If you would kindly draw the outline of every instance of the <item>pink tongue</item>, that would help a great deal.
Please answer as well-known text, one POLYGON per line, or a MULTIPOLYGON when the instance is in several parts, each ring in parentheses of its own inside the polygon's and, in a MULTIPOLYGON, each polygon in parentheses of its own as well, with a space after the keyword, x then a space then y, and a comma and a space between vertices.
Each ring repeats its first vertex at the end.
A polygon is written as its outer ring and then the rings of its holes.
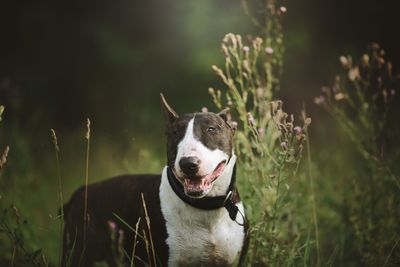
POLYGON ((204 179, 185 179, 185 186, 190 189, 196 189, 205 187, 206 183, 206 180, 204 179))

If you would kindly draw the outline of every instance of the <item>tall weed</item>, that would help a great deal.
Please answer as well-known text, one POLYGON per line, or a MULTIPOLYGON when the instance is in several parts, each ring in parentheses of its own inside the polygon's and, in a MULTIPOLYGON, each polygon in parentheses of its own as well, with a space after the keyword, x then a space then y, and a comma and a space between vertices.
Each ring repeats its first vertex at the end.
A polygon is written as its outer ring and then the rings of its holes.
POLYGON ((233 121, 232 125, 236 130, 235 152, 239 155, 241 179, 247 212, 251 225, 250 231, 251 241, 247 261, 253 266, 273 266, 292 265, 301 258, 312 241, 305 243, 306 238, 296 217, 295 199, 297 195, 290 190, 296 179, 299 165, 303 152, 303 146, 307 139, 307 129, 312 120, 303 114, 300 123, 295 123, 294 116, 283 112, 283 102, 279 100, 273 100, 279 88, 279 76, 282 66, 283 47, 281 18, 286 8, 277 6, 277 1, 264 1, 264 18, 252 13, 252 7, 249 1, 243 1, 247 11, 256 25, 261 29, 262 37, 252 37, 244 38, 240 35, 230 33, 225 36, 222 42, 222 50, 225 57, 225 65, 223 69, 216 66, 211 67, 221 79, 226 89, 222 90, 210 88, 209 92, 218 108, 229 107, 234 117, 238 117, 238 121, 233 121))
MULTIPOLYGON (((399 222, 400 214, 400 179, 392 172, 398 161, 397 148, 392 146, 398 137, 392 134, 395 130, 388 119, 391 109, 391 103, 399 88, 399 76, 394 75, 392 63, 386 59, 384 50, 377 44, 373 43, 368 48, 366 53, 362 55, 360 59, 355 61, 349 56, 340 56, 342 72, 336 76, 333 86, 322 88, 322 94, 313 100, 328 112, 344 130, 360 157, 357 171, 357 175, 344 182, 348 187, 344 189, 345 197, 342 213, 347 232, 345 234, 345 250, 348 258, 358 259, 363 266, 398 266, 400 262, 400 226, 399 222)), ((348 167, 354 168, 354 165, 348 167)))

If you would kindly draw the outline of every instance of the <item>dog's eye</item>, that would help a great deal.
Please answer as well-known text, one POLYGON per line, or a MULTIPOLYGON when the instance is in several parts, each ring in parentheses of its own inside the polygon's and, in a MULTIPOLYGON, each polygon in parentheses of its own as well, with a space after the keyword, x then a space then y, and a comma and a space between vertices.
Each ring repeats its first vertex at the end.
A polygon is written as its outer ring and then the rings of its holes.
POLYGON ((211 126, 207 128, 207 132, 210 133, 215 133, 217 129, 215 128, 217 127, 211 126))

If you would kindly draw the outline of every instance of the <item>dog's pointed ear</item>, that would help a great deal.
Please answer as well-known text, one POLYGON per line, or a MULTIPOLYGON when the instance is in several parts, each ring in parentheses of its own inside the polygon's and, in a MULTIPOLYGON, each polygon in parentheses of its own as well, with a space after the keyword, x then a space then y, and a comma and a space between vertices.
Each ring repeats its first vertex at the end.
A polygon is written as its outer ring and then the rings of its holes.
POLYGON ((176 120, 179 116, 178 115, 170 106, 167 102, 163 94, 161 93, 160 92, 161 105, 164 111, 166 121, 168 122, 166 123, 171 123, 176 120))
POLYGON ((235 134, 237 127, 237 122, 233 121, 232 118, 229 108, 226 108, 224 109, 218 113, 216 114, 220 116, 231 129, 233 133, 234 134, 235 134))
POLYGON ((231 120, 230 109, 228 108, 226 108, 222 110, 218 113, 216 114, 219 115, 227 124, 228 122, 228 125, 231 120))

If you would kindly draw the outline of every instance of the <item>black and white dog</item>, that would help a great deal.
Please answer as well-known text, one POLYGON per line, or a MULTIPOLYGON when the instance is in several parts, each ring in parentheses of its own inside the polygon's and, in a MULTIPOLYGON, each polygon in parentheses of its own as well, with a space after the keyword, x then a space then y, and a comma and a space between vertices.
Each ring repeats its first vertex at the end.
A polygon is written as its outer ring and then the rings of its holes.
POLYGON ((232 142, 234 131, 230 125, 225 110, 217 114, 208 112, 184 114, 180 116, 172 109, 161 94, 161 102, 166 116, 167 156, 168 162, 161 175, 126 175, 113 178, 87 186, 87 226, 85 230, 83 221, 84 215, 85 187, 82 187, 74 193, 70 200, 64 207, 65 224, 62 266, 91 266, 97 261, 107 261, 110 266, 116 266, 116 247, 123 247, 126 255, 130 257, 134 253, 133 260, 134 266, 231 266, 242 261, 247 247, 247 229, 243 206, 235 185, 236 173, 236 157, 233 151, 232 142), (146 204, 142 204, 142 194, 146 204))

